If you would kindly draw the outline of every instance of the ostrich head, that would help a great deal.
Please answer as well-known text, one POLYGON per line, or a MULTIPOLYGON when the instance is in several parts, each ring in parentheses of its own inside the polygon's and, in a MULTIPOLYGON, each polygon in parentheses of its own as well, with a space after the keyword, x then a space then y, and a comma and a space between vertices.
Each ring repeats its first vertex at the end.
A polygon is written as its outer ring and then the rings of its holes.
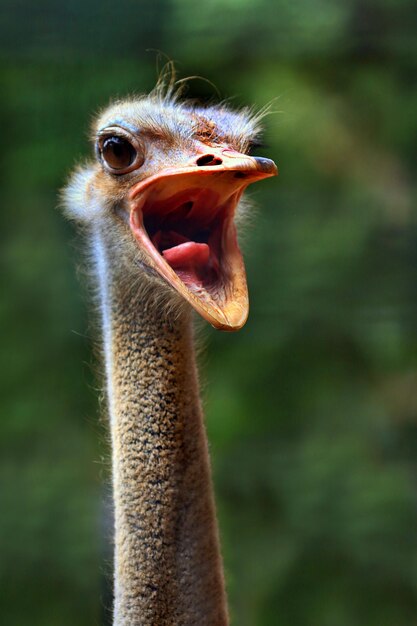
POLYGON ((69 216, 87 226, 100 226, 111 246, 110 262, 118 268, 117 276, 130 285, 138 283, 138 278, 154 291, 177 303, 186 301, 216 328, 233 331, 243 326, 248 316, 248 298, 244 265, 237 241, 235 219, 243 192, 250 183, 277 174, 277 169, 272 160, 248 155, 259 134, 258 119, 247 111, 233 112, 223 105, 203 107, 156 92, 149 96, 117 102, 98 116, 93 127, 93 140, 95 147, 95 161, 78 168, 65 192, 65 203, 69 216))

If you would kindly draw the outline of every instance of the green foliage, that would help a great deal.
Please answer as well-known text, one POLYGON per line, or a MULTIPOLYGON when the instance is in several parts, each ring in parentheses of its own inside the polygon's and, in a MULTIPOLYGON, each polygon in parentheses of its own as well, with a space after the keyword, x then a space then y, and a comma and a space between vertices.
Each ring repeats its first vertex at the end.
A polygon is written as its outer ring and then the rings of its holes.
MULTIPOLYGON (((78 626, 108 623, 110 598, 102 580, 109 569, 109 517, 101 503, 108 488, 109 455, 104 425, 99 416, 97 384, 86 300, 73 269, 81 256, 73 245, 73 231, 56 210, 59 190, 75 161, 90 154, 87 138, 90 115, 114 96, 150 90, 155 80, 155 52, 145 53, 147 47, 161 49, 177 60, 181 75, 200 75, 214 82, 223 97, 235 96, 234 103, 261 106, 272 100, 275 113, 266 118, 266 154, 278 162, 281 176, 250 191, 259 206, 244 242, 252 302, 249 324, 235 336, 208 331, 208 354, 203 364, 207 421, 211 443, 233 622, 245 626, 411 626, 417 609, 417 495, 415 481, 417 446, 417 366, 416 298, 417 272, 416 186, 412 176, 416 158, 416 41, 412 29, 415 6, 410 0, 301 1, 215 0, 198 5, 188 0, 53 3, 6 3, 1 19, 0 62, 4 88, 0 106, 3 144, 1 233, 2 293, 0 319, 4 331, 0 355, 2 414, 0 425, 0 602, 2 621, 10 626, 78 626)), ((215 99, 215 91, 208 83, 191 81, 189 96, 215 99)))

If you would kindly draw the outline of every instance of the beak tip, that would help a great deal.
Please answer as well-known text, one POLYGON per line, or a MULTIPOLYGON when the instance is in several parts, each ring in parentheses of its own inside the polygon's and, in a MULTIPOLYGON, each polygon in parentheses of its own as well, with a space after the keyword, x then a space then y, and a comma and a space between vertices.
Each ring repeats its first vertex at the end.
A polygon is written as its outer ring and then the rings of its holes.
POLYGON ((270 159, 262 157, 253 157, 256 162, 258 169, 264 173, 272 176, 278 174, 278 170, 276 165, 274 161, 270 159))

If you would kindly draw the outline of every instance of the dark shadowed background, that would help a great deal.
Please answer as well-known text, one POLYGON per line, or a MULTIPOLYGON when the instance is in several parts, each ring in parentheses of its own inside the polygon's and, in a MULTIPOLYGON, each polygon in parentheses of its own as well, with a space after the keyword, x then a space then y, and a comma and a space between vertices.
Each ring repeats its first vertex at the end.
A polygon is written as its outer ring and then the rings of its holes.
MULTIPOLYGON (((180 76, 200 75, 215 83, 221 98, 233 97, 232 104, 261 107, 272 100, 275 113, 266 118, 265 149, 259 153, 277 160, 280 178, 261 183, 249 192, 260 207, 246 235, 246 258, 251 298, 251 316, 245 329, 231 336, 206 328, 207 354, 202 361, 206 408, 233 624, 237 626, 413 626, 417 621, 417 237, 415 180, 417 115, 417 69, 416 6, 412 0, 212 0, 201 3, 190 0, 75 0, 65 3, 54 0, 3 0, 0 13, 2 207, 0 214, 1 259, 0 580, 0 622, 9 626, 102 626, 109 623, 110 517, 103 501, 108 491, 108 452, 105 421, 100 419, 97 378, 85 295, 74 269, 80 258, 73 231, 57 210, 57 195, 75 161, 90 154, 87 133, 92 114, 115 96, 148 91, 156 81, 156 48, 176 60, 180 76)), ((195 79, 187 91, 191 97, 218 98, 212 85, 195 79)))

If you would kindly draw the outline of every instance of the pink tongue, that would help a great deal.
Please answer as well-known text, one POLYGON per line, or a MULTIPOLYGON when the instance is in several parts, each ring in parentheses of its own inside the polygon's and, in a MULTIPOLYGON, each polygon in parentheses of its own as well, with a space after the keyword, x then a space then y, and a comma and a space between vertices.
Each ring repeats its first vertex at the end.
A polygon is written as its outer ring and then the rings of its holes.
POLYGON ((210 249, 208 244, 189 241, 188 242, 180 244, 168 249, 162 251, 163 257, 176 272, 183 282, 191 286, 203 286, 204 280, 207 275, 208 264, 210 256, 210 249))
POLYGON ((191 241, 189 241, 165 250, 163 250, 162 254, 165 259, 173 268, 178 269, 197 268, 205 265, 208 263, 210 255, 210 249, 207 243, 198 243, 191 241))

